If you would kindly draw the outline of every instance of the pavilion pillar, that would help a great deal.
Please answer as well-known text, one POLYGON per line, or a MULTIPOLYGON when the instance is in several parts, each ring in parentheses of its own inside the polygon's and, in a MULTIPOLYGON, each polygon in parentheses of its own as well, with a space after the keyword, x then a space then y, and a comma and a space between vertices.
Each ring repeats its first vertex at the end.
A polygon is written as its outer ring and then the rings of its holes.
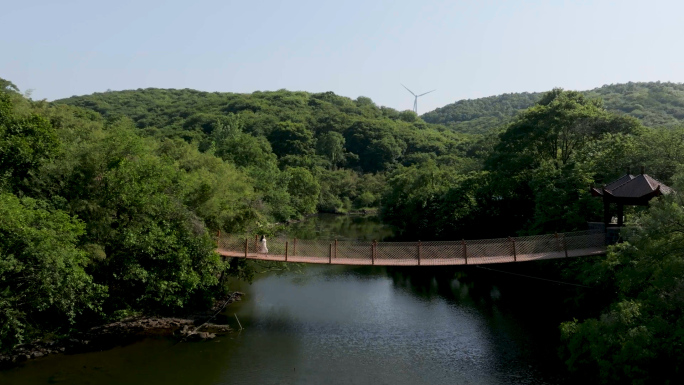
POLYGON ((603 203, 604 205, 604 221, 605 231, 607 231, 611 219, 610 210, 610 202, 604 197, 603 203))
POLYGON ((623 225, 624 219, 624 207, 622 203, 618 203, 617 223, 618 227, 624 226, 623 225))

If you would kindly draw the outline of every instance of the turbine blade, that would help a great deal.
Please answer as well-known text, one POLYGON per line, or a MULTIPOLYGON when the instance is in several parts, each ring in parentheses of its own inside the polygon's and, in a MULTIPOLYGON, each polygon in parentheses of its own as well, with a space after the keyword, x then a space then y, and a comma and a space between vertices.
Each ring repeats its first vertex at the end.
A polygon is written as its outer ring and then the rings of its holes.
POLYGON ((428 92, 422 93, 424 94, 416 95, 418 96, 422 96, 430 93, 436 91, 436 89, 428 92))
POLYGON ((414 93, 404 85, 400 83, 403 87, 409 91, 412 95, 416 96, 416 94, 414 93))

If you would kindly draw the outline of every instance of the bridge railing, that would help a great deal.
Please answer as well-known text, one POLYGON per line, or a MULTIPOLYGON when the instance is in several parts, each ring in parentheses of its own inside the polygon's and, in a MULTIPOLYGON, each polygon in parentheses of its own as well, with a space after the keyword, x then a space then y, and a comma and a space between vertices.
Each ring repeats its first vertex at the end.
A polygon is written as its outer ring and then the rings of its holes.
POLYGON ((308 240, 280 237, 267 239, 267 251, 263 250, 258 236, 252 235, 223 234, 218 237, 218 251, 225 256, 252 258, 266 260, 296 262, 368 265, 449 265, 499 263, 555 258, 562 258, 598 254, 605 251, 605 237, 603 232, 593 230, 567 233, 490 239, 451 241, 403 242, 348 241, 328 240, 308 240))

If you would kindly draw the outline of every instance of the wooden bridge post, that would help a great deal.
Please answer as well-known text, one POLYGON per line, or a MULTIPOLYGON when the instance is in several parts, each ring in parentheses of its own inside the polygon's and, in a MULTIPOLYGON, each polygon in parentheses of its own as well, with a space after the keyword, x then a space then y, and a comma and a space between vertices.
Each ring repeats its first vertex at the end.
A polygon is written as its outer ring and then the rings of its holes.
POLYGON ((288 249, 289 243, 290 242, 286 241, 285 248, 285 262, 287 262, 288 258, 288 249))
POLYGON ((567 245, 566 241, 565 234, 562 234, 563 241, 562 241, 565 254, 566 259, 568 256, 568 252, 567 245))
POLYGON ((559 235, 556 231, 554 234, 556 240, 557 246, 558 251, 561 252, 563 250, 561 246, 561 243, 559 237, 559 235))
POLYGON ((221 235, 220 228, 217 233, 217 247, 221 248, 220 247, 220 237, 221 235))
POLYGON ((462 242, 463 250, 463 254, 465 259, 465 263, 467 266, 468 262, 467 251, 467 246, 465 241, 463 238, 462 242))
POLYGON ((371 257, 372 265, 374 265, 375 256, 376 252, 376 247, 377 241, 375 240, 374 239, 371 245, 371 257))
POLYGON ((553 233, 553 235, 556 239, 556 247, 558 250, 559 251, 563 251, 563 249, 561 249, 560 244, 560 239, 558 239, 558 233, 553 233))
POLYGON ((245 246, 244 250, 245 252, 245 258, 249 257, 248 256, 248 240, 249 239, 245 238, 245 244, 244 242, 245 246))
POLYGON ((512 249, 513 253, 514 262, 517 262, 517 256, 516 251, 515 240, 513 238, 509 237, 508 238, 512 245, 512 249))
POLYGON ((329 246, 329 264, 333 263, 332 262, 333 243, 330 243, 329 246))
POLYGON ((419 240, 417 244, 417 254, 418 266, 422 265, 421 264, 421 250, 422 242, 419 240))
POLYGON ((334 241, 334 258, 338 258, 337 257, 338 242, 336 238, 334 241))

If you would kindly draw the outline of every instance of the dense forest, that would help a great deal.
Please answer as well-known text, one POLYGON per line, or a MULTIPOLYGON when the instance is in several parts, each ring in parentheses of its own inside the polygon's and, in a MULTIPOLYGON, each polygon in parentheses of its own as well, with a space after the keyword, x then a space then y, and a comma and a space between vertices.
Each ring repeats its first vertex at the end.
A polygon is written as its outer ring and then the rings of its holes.
MULTIPOLYGON (((608 110, 620 114, 627 115, 640 119, 644 125, 651 127, 674 126, 681 125, 684 120, 684 84, 653 82, 648 83, 631 82, 624 84, 606 85, 602 87, 587 91, 581 93, 590 98, 601 98, 608 110)), ((542 97, 543 93, 513 93, 470 100, 462 100, 427 113, 421 116, 424 121, 436 124, 443 124, 457 132, 472 133, 486 133, 496 129, 509 122, 520 112, 532 106, 542 97)))
MULTIPOLYGON (((188 308, 205 306, 227 290, 222 280, 230 274, 249 279, 253 267, 241 260, 222 261, 213 250, 212 236, 217 231, 275 232, 274 224, 317 212, 344 212, 377 207, 384 220, 397 226, 403 239, 471 239, 585 229, 587 221, 602 217, 601 203, 589 195, 590 184, 600 185, 644 165, 650 175, 681 191, 684 159, 684 128, 677 126, 680 84, 638 83, 605 87, 585 93, 556 89, 543 94, 516 94, 458 103, 418 118, 413 112, 380 107, 367 98, 348 99, 334 94, 280 91, 242 94, 156 89, 99 93, 50 102, 25 99, 11 82, 2 80, 0 96, 0 348, 4 349, 50 332, 67 336, 70 330, 136 313, 171 314, 188 308)), ((623 233, 624 242, 610 249, 609 256, 557 262, 545 273, 588 285, 603 294, 588 298, 578 291, 576 302, 593 301, 593 312, 577 311, 579 319, 561 324, 562 358, 575 375, 608 383, 680 382, 684 357, 684 306, 683 201, 673 193, 647 207, 629 210, 631 225, 623 233)))
MULTIPOLYGON (((82 107, 98 112, 107 120, 127 118, 146 136, 161 139, 177 139, 196 144, 200 152, 213 154, 234 165, 255 181, 255 188, 270 215, 280 222, 318 211, 339 212, 378 206, 385 183, 384 174, 398 165, 409 165, 427 158, 446 163, 461 162, 468 145, 468 138, 439 126, 425 123, 412 112, 376 106, 371 99, 362 97, 352 100, 329 92, 317 94, 284 91, 258 92, 250 94, 212 93, 184 90, 147 89, 134 91, 109 92, 60 100, 54 103, 82 107)), ((476 167, 464 163, 462 169, 476 167)))

